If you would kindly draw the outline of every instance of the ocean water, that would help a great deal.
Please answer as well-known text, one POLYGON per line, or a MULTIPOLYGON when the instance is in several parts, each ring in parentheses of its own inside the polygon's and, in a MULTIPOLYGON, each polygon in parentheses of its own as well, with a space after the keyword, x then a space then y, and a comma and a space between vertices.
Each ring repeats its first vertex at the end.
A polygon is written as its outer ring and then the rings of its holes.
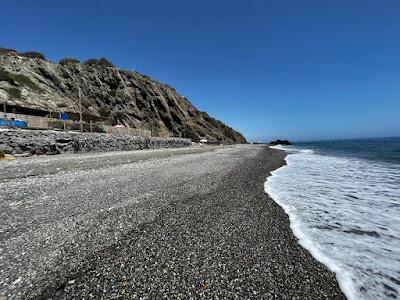
POLYGON ((286 159, 287 165, 273 172, 265 184, 265 191, 282 207, 289 216, 292 230, 303 247, 310 251, 312 255, 336 274, 341 289, 349 299, 400 299, 400 138, 381 138, 379 139, 360 139, 298 143, 293 146, 278 146, 274 147, 288 152, 286 159))

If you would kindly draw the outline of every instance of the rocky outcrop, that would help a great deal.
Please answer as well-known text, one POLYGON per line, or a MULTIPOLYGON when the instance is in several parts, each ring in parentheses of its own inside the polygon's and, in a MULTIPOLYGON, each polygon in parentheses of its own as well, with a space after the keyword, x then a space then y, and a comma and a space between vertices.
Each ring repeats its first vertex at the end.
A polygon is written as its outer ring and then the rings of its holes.
POLYGON ((293 143, 287 140, 281 140, 279 139, 275 141, 271 141, 268 145, 273 145, 271 146, 278 145, 292 145, 293 143))
POLYGON ((247 142, 241 134, 205 113, 198 110, 184 97, 180 95, 171 87, 139 73, 98 65, 85 65, 74 62, 69 62, 61 64, 50 62, 42 59, 25 57, 13 52, 0 54, 0 102, 6 101, 10 105, 32 109, 45 112, 57 112, 62 111, 78 113, 79 109, 79 89, 81 94, 84 116, 102 117, 111 119, 114 124, 120 123, 131 127, 151 130, 154 136, 180 136, 197 141, 202 138, 228 144, 247 142))
POLYGON ((12 130, 0 130, 0 150, 7 154, 18 155, 38 155, 45 154, 50 155, 55 154, 66 153, 112 151, 122 151, 148 149, 187 147, 191 145, 191 140, 182 138, 164 138, 150 137, 152 138, 96 133, 84 133, 53 131, 12 130))

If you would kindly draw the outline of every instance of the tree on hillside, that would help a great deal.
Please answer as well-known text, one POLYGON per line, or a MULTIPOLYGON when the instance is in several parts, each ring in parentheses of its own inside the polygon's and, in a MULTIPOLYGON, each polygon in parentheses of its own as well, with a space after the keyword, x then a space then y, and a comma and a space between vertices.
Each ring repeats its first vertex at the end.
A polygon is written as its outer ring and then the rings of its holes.
POLYGON ((76 63, 78 64, 81 62, 77 59, 73 58, 64 58, 60 60, 59 63, 59 64, 64 65, 72 63, 76 63))
POLYGON ((114 66, 110 61, 105 58, 96 59, 94 58, 90 58, 83 63, 86 65, 92 65, 107 67, 114 67, 114 66))
POLYGON ((108 67, 114 67, 114 65, 109 61, 105 58, 100 58, 99 62, 98 60, 98 65, 108 67))
POLYGON ((97 59, 91 58, 87 60, 83 63, 86 65, 97 65, 98 61, 97 59))
POLYGON ((36 58, 44 60, 46 60, 46 59, 45 55, 39 52, 35 51, 27 51, 29 52, 20 53, 20 55, 31 58, 36 58))

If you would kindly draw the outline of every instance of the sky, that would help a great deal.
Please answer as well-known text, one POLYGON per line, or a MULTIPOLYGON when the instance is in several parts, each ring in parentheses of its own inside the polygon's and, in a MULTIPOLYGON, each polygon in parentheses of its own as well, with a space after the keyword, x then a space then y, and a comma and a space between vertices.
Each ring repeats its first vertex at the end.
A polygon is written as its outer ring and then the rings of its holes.
POLYGON ((74 57, 83 61, 89 58, 106 57, 119 67, 144 73, 172 86, 191 101, 198 109, 206 112, 244 134, 250 141, 259 140, 266 141, 278 138, 287 138, 295 141, 363 137, 400 136, 400 0, 337 0, 333 1, 317 0, 249 0, 237 1, 219 0, 190 1, 184 0, 154 1, 150 0, 76 1, 39 0, 2 1, 0 12, 0 46, 22 51, 35 50, 44 53, 49 60, 57 61, 65 57, 74 57))

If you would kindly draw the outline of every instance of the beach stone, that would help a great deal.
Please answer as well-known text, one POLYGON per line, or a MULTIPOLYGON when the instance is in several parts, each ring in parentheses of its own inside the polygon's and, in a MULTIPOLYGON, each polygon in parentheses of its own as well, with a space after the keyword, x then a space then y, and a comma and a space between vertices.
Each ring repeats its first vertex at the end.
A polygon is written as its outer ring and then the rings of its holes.
POLYGON ((53 155, 63 153, 94 152, 119 151, 165 148, 178 148, 191 146, 192 143, 190 139, 182 138, 137 137, 139 136, 117 135, 98 133, 86 133, 49 131, 17 130, 12 129, 0 131, 1 147, 5 154, 16 154, 29 153, 37 155, 44 155, 42 154, 53 155))

